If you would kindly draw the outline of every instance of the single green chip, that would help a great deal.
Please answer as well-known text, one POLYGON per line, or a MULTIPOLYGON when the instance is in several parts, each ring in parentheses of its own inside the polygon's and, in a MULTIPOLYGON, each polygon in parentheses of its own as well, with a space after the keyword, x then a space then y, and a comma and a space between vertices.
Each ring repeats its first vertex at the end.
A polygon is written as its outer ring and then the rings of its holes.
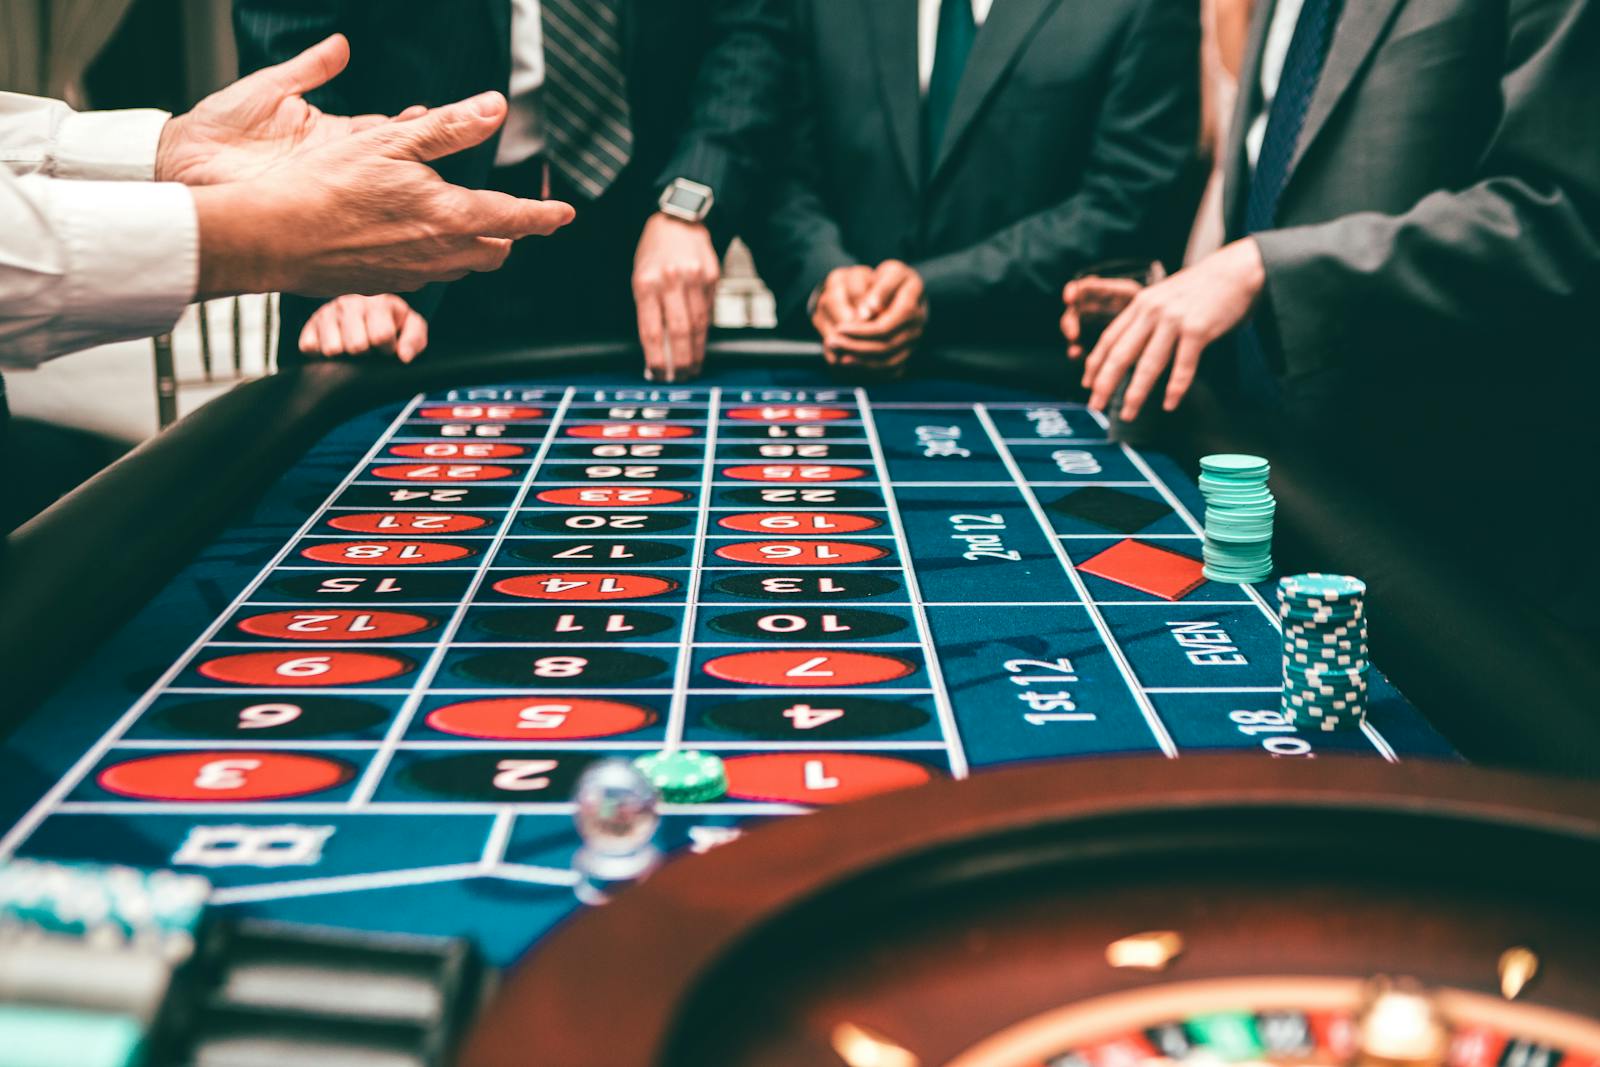
POLYGON ((718 799, 726 793, 727 781, 722 759, 713 754, 692 750, 665 750, 635 758, 634 765, 656 786, 664 802, 678 804, 703 803, 718 799))
POLYGON ((1270 469, 1269 461, 1261 457, 1245 454, 1213 454, 1201 458, 1200 463, 1201 469, 1208 472, 1225 475, 1232 474, 1266 474, 1270 469))
POLYGON ((1279 584, 1280 593, 1290 599, 1313 599, 1326 602, 1363 597, 1367 590, 1366 584, 1358 578, 1352 576, 1327 574, 1312 572, 1283 578, 1279 584))
POLYGON ((148 870, 124 866, 18 858, 0 864, 0 925, 30 927, 46 933, 82 937, 100 944, 127 942, 158 946, 173 961, 192 952, 204 921, 212 885, 203 877, 166 870, 148 870))

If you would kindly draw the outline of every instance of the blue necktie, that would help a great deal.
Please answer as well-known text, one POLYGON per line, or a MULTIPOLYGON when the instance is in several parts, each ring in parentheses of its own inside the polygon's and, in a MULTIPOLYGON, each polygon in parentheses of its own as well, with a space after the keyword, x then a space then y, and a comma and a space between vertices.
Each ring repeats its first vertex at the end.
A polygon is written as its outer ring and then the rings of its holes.
MULTIPOLYGON (((1244 236, 1275 227, 1279 207, 1312 98, 1316 91, 1342 5, 1342 0, 1305 0, 1287 51, 1280 80, 1270 108, 1264 138, 1248 188, 1244 236)), ((1276 407, 1281 402, 1281 391, 1267 359, 1267 341, 1256 322, 1251 322, 1238 332, 1238 370, 1240 390, 1253 403, 1276 407)))
POLYGON ((924 175, 931 175, 944 139, 950 116, 977 31, 971 0, 942 0, 938 20, 934 64, 923 108, 922 149, 924 175))
POLYGON ((1275 227, 1276 215, 1312 98, 1316 91, 1343 0, 1305 0, 1286 55, 1277 91, 1272 102, 1263 141, 1251 179, 1246 212, 1246 234, 1275 227))

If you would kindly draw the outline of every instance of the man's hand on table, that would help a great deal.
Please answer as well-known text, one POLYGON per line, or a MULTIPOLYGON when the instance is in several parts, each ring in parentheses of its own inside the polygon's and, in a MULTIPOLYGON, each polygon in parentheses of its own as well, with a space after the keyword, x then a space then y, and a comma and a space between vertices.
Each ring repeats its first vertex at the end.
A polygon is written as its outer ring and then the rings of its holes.
POLYGON ((669 383, 691 380, 701 373, 716 287, 720 279, 720 264, 707 227, 658 213, 649 218, 638 243, 632 279, 640 340, 644 353, 646 379, 669 383))
POLYGON ((1164 411, 1176 410, 1193 382, 1201 356, 1209 345, 1241 325, 1251 314, 1265 285, 1265 272, 1257 242, 1248 238, 1232 243, 1190 267, 1137 293, 1105 331, 1084 364, 1083 386, 1091 388, 1090 407, 1103 411, 1119 384, 1131 374, 1119 419, 1134 420, 1163 372, 1170 364, 1172 369, 1163 403, 1164 411))
POLYGON ((405 119, 399 119, 304 150, 248 180, 192 189, 200 224, 200 297, 273 290, 328 296, 412 291, 434 281, 456 280, 472 272, 498 269, 516 238, 552 233, 573 219, 574 209, 562 202, 525 200, 497 192, 459 188, 443 181, 426 163, 484 142, 499 126, 507 113, 505 97, 492 92, 405 119))
POLYGON ((893 375, 902 371, 926 325, 928 310, 922 278, 913 268, 897 260, 886 260, 875 269, 859 266, 837 268, 826 277, 814 306, 812 321, 822 341, 825 358, 830 365, 893 375))
MULTIPOLYGON (((170 119, 162 130, 156 158, 155 180, 180 182, 189 185, 209 185, 254 178, 300 153, 391 121, 383 115, 344 117, 326 114, 305 100, 303 94, 320 87, 342 72, 350 60, 349 42, 341 35, 334 35, 284 63, 264 68, 204 98, 190 112, 170 119)), ((412 118, 427 111, 419 106, 408 109, 399 118, 412 118)))
POLYGON ((322 306, 308 320, 298 340, 301 353, 329 357, 377 352, 395 355, 403 363, 409 364, 426 348, 428 341, 428 321, 395 293, 373 296, 345 295, 322 306))
POLYGON ((1127 307, 1143 288, 1142 283, 1129 278, 1088 276, 1067 283, 1063 293, 1065 308, 1061 321, 1062 332, 1068 344, 1067 357, 1075 361, 1084 357, 1083 339, 1085 332, 1085 320, 1109 323, 1127 307))

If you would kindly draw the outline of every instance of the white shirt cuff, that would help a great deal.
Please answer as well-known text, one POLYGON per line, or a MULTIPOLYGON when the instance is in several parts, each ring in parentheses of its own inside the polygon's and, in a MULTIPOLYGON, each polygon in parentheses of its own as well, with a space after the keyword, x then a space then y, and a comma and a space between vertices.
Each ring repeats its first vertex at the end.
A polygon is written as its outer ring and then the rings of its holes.
POLYGON ((180 183, 50 182, 50 216, 57 221, 67 259, 57 320, 57 351, 120 339, 150 336, 170 330, 195 295, 198 281, 199 229, 192 194, 180 183))
POLYGON ((160 135, 170 116, 168 112, 151 109, 130 109, 114 111, 73 112, 64 118, 58 132, 51 175, 58 178, 109 181, 153 181, 160 135))

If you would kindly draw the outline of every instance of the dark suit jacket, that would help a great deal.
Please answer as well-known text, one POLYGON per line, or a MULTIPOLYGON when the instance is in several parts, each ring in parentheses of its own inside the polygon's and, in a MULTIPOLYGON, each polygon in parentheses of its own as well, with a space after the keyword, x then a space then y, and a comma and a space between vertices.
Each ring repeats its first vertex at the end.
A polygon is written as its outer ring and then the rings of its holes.
MULTIPOLYGON (((776 130, 786 0, 623 0, 624 57, 635 142, 632 164, 598 203, 580 205, 582 226, 525 254, 548 260, 548 270, 592 286, 603 286, 625 301, 634 242, 666 182, 681 176, 708 184, 716 191, 716 206, 708 222, 719 241, 725 243, 744 215, 764 141, 776 130)), ((235 0, 234 17, 242 68, 247 71, 284 60, 336 31, 348 35, 353 53, 349 69, 311 98, 324 109, 344 114, 397 112, 412 104, 440 105, 488 90, 507 91, 510 72, 510 0, 235 0)), ((434 165, 452 183, 479 188, 489 181, 498 138, 434 165)), ((285 301, 284 347, 292 349, 305 315, 317 302, 285 301)), ((442 287, 432 287, 410 298, 426 314, 437 306, 442 287)))
MULTIPOLYGON (((1274 231, 1257 235, 1266 265, 1270 308, 1288 376, 1308 375, 1351 362, 1416 364, 1438 372, 1470 360, 1495 360, 1500 344, 1589 314, 1576 297, 1600 287, 1600 4, 1593 0, 1347 0, 1298 146, 1274 231)), ((1258 4, 1228 156, 1227 200, 1231 233, 1241 225, 1248 189, 1244 131, 1258 108, 1259 65, 1272 2, 1258 4)))
POLYGON ((998 0, 977 37, 951 116, 944 144, 927 180, 920 154, 921 97, 917 72, 917 0, 796 0, 794 115, 787 157, 769 201, 749 236, 760 268, 788 314, 796 313, 831 269, 903 258, 922 272, 930 299, 930 336, 1059 341, 1060 288, 1078 271, 1096 261, 1129 256, 1158 258, 1178 245, 1191 215, 1198 118, 1198 5, 1192 0, 998 0))
MULTIPOLYGON (((1594 398, 1600 390, 1600 345, 1592 322, 1600 297, 1600 3, 1595 0, 1346 0, 1283 195, 1278 229, 1256 235, 1266 267, 1266 334, 1274 336, 1291 428, 1343 459, 1366 455, 1365 477, 1389 485, 1397 506, 1420 508, 1451 527, 1445 545, 1485 553, 1495 577, 1527 578, 1553 568, 1541 598, 1547 605, 1567 595, 1572 616, 1593 617, 1591 596, 1600 595, 1600 572, 1564 550, 1592 538, 1596 520, 1594 398)), ((1256 111, 1260 56, 1272 3, 1259 4, 1227 160, 1230 231, 1241 226, 1249 183, 1242 138, 1256 111)))

